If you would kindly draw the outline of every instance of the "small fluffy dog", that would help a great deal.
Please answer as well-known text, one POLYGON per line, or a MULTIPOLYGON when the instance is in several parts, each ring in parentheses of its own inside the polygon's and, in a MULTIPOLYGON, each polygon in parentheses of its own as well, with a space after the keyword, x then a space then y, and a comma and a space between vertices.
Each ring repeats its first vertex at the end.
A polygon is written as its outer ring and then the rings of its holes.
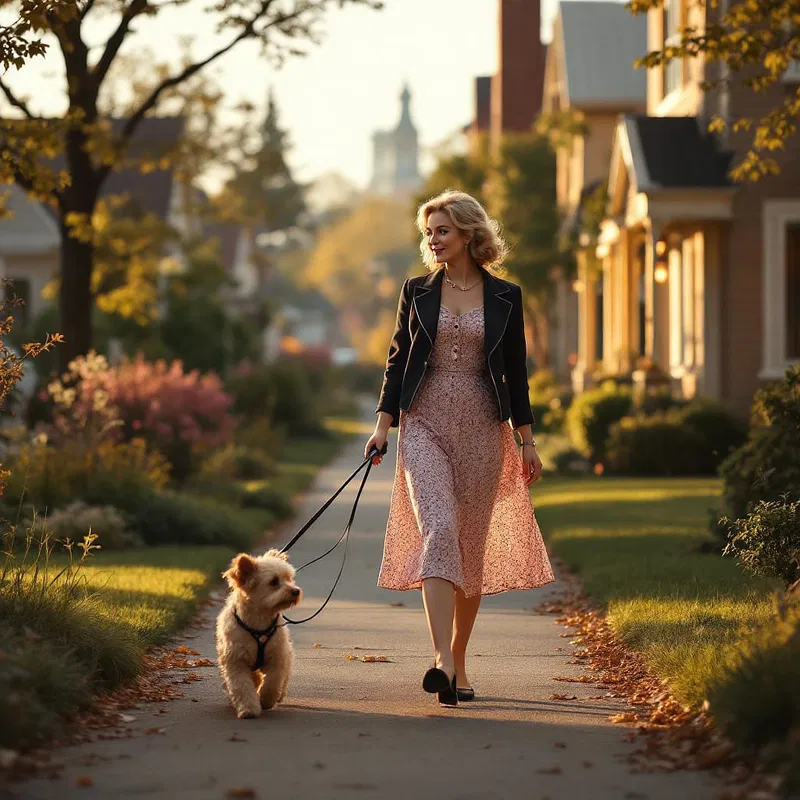
POLYGON ((281 612, 294 606, 299 602, 302 593, 295 583, 295 570, 288 562, 286 554, 272 548, 262 556, 254 557, 244 553, 237 555, 223 574, 232 591, 216 621, 216 642, 219 668, 231 703, 239 718, 259 717, 262 709, 270 709, 286 698, 293 660, 293 648, 281 612))

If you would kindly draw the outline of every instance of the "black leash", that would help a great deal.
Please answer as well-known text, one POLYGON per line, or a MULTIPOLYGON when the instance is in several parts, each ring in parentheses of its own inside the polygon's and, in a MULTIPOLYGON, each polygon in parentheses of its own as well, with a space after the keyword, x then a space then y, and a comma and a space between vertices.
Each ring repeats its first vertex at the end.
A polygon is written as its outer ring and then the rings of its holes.
POLYGON ((311 615, 303 619, 293 620, 284 616, 284 624, 302 624, 315 618, 326 607, 334 592, 343 573, 347 557, 350 530, 354 521, 359 501, 372 467, 372 459, 378 455, 383 455, 388 451, 386 443, 380 451, 374 445, 367 457, 339 488, 317 511, 292 539, 282 548, 281 552, 288 552, 330 506, 341 493, 366 465, 367 467, 356 495, 347 524, 339 538, 326 552, 297 568, 298 572, 322 559, 331 553, 344 541, 345 545, 342 559, 338 573, 331 589, 323 604, 311 615))

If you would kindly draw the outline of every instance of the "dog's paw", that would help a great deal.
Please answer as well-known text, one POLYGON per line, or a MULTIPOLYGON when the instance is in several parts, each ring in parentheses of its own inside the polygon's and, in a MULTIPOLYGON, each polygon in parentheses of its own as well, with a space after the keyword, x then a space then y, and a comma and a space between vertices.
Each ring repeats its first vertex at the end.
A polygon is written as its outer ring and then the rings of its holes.
POLYGON ((251 708, 242 708, 237 710, 237 718, 242 719, 256 718, 260 716, 261 712, 261 708, 256 706, 251 708))

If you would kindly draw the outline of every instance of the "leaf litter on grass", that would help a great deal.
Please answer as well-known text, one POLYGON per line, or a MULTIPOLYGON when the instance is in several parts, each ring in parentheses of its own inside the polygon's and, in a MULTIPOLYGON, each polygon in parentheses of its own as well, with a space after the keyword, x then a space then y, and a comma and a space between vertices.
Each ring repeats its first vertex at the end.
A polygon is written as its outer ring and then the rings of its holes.
POLYGON ((771 800, 776 797, 780 778, 767 774, 754 763, 746 763, 730 741, 715 727, 706 708, 700 710, 684 707, 672 697, 667 682, 656 677, 649 670, 642 654, 623 644, 612 630, 606 619, 582 591, 576 577, 568 576, 568 588, 563 599, 564 615, 554 621, 576 631, 561 635, 580 642, 582 649, 573 655, 592 675, 553 678, 562 681, 589 683, 614 690, 588 699, 624 698, 635 710, 609 716, 613 723, 634 726, 625 738, 638 746, 627 758, 628 763, 640 771, 714 770, 726 784, 736 787, 721 796, 720 800, 771 800))

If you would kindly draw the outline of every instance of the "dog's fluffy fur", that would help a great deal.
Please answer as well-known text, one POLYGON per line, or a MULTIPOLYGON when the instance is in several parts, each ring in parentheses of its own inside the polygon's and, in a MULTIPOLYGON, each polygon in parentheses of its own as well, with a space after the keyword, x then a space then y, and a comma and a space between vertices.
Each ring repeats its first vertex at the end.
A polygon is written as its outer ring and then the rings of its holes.
POLYGON ((262 709, 271 709, 286 697, 293 661, 293 649, 287 628, 282 622, 266 645, 264 666, 260 670, 250 671, 258 653, 255 638, 237 623, 233 613, 235 609, 242 621, 255 630, 266 630, 277 614, 297 604, 301 597, 301 592, 294 582, 295 570, 288 562, 285 554, 273 549, 258 558, 242 553, 235 557, 223 575, 232 590, 216 622, 216 640, 219 668, 231 703, 239 718, 259 717, 262 709))

